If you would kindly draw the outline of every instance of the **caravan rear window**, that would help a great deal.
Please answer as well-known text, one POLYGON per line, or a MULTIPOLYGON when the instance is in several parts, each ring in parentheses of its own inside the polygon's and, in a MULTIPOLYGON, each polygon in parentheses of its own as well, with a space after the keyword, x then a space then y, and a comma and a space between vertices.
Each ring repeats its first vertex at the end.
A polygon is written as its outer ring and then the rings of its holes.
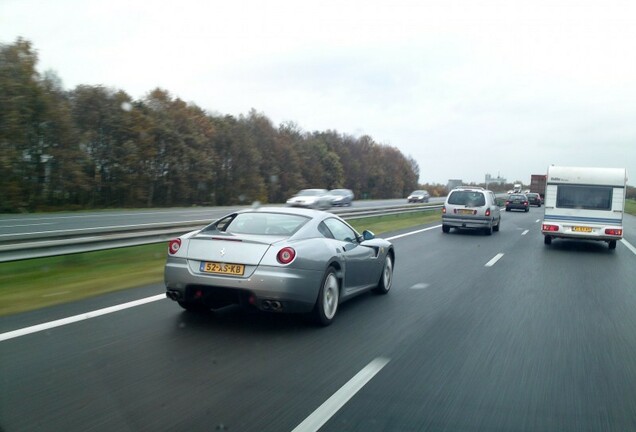
POLYGON ((611 210, 612 200, 612 187, 603 186, 559 185, 557 189, 557 199, 556 206, 559 208, 570 208, 596 210, 611 210))

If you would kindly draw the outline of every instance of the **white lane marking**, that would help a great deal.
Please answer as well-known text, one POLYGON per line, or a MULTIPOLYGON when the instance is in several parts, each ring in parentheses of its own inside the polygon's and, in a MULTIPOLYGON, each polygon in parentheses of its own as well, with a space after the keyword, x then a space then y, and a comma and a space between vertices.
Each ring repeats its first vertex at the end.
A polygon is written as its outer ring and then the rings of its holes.
POLYGON ((416 290, 421 289, 425 289, 429 287, 430 285, 426 283, 417 283, 410 287, 410 289, 414 289, 416 290))
POLYGON ((538 219, 534 222, 537 223, 541 222, 540 221, 540 219, 538 219))
POLYGON ((361 389, 383 368, 389 363, 390 359, 379 357, 373 360, 352 378, 309 416, 295 428, 291 432, 316 432, 361 389))
POLYGON ((625 239, 624 238, 620 240, 632 253, 636 255, 636 247, 635 247, 631 244, 625 239))
POLYGON ((521 235, 522 235, 522 236, 527 234, 529 231, 527 228, 525 231, 523 231, 521 235))
POLYGON ((398 235, 391 237, 386 238, 386 240, 390 241, 396 239, 404 237, 423 232, 427 231, 441 227, 441 223, 440 225, 437 225, 430 227, 414 231, 398 235))
POLYGON ((156 301, 166 299, 165 293, 153 296, 105 308, 85 313, 65 318, 24 328, 0 334, 0 341, 3 341, 42 331, 69 324, 108 314, 129 308, 156 301))
POLYGON ((494 257, 487 263, 484 265, 487 267, 491 267, 497 262, 504 256, 504 253, 499 253, 494 257))

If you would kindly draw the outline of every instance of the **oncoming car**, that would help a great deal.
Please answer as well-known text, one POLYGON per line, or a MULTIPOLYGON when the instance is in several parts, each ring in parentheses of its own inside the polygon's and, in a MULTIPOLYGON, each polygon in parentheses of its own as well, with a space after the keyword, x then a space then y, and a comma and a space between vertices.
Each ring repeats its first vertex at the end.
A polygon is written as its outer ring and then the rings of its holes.
POLYGON ((205 311, 233 304, 240 304, 271 312, 311 313, 320 325, 329 325, 334 318, 340 303, 360 293, 373 290, 381 294, 388 293, 392 285, 395 254, 391 243, 375 236, 369 230, 360 234, 342 219, 330 213, 315 210, 271 207, 245 210, 232 213, 201 229, 188 233, 170 241, 164 276, 167 296, 188 311, 205 311))
POLYGON ((335 189, 328 191, 332 199, 331 206, 351 206, 353 201, 354 195, 352 191, 348 189, 335 189))
POLYGON ((430 195, 428 191, 422 190, 414 190, 407 198, 407 202, 410 203, 418 203, 416 202, 424 203, 428 203, 430 198, 430 195))
POLYGON ((301 207, 317 209, 329 209, 332 204, 332 197, 326 189, 304 189, 299 191, 296 195, 287 200, 286 204, 295 207, 301 207))

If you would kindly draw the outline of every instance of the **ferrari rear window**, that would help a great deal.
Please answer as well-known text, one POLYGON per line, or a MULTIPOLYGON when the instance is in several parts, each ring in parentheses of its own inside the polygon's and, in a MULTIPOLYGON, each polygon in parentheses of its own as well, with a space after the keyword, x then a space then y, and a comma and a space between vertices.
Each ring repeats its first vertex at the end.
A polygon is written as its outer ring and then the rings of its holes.
POLYGON ((310 219, 306 217, 298 215, 273 213, 249 212, 238 214, 228 225, 225 230, 227 232, 239 234, 268 235, 292 235, 310 219))

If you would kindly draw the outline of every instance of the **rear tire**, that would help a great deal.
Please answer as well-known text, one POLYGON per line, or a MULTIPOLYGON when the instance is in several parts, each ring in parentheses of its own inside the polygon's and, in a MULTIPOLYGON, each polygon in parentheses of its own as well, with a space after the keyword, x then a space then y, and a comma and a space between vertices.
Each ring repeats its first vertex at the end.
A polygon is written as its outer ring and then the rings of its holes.
POLYGON ((450 231, 450 226, 446 225, 442 225, 442 229, 443 233, 449 233, 450 231))
POLYGON ((544 235, 544 244, 546 245, 550 245, 552 241, 552 237, 546 235, 545 237, 544 235))
POLYGON ((611 240, 608 242, 608 246, 610 250, 612 250, 616 249, 617 241, 615 240, 611 240))
POLYGON ((386 257, 382 273, 378 285, 375 289, 376 292, 380 294, 387 294, 390 290, 392 286, 393 276, 393 260, 392 256, 389 252, 386 257))
POLYGON ((492 235, 493 231, 493 226, 490 226, 486 228, 485 227, 484 231, 487 236, 488 236, 492 235))
POLYGON ((500 218, 496 226, 493 227, 493 231, 497 232, 501 231, 500 230, 501 219, 500 218))
POLYGON ((327 326, 331 324, 335 318, 338 307, 339 299, 339 282, 337 278, 335 268, 330 266, 325 273, 313 313, 316 323, 322 326, 327 326))
POLYGON ((508 212, 510 211, 510 208, 506 207, 505 211, 508 212))
POLYGON ((525 208, 525 212, 528 212, 529 210, 529 208, 525 208))

